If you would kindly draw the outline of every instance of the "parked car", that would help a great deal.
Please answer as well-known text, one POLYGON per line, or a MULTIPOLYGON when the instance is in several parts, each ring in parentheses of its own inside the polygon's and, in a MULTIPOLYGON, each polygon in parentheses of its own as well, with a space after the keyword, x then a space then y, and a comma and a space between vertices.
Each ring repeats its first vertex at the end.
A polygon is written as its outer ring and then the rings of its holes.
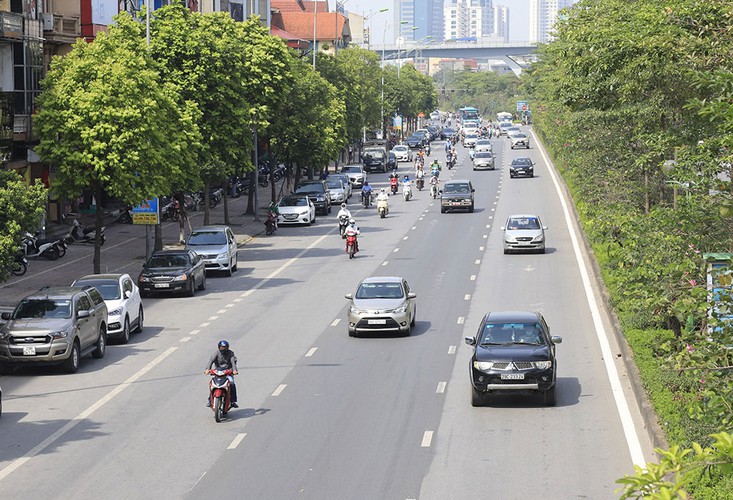
POLYGON ((331 203, 336 204, 340 204, 347 201, 347 193, 345 188, 341 179, 327 178, 326 181, 330 195, 331 203))
POLYGON ((476 140, 474 147, 476 153, 483 151, 493 151, 492 141, 489 139, 480 138, 476 140))
POLYGON ((346 198, 349 199, 352 195, 352 182, 347 174, 339 173, 334 173, 328 175, 326 180, 334 179, 341 180, 344 186, 346 193, 346 198))
POLYGON ((393 147, 391 151, 395 156, 398 162, 409 162, 413 161, 413 154, 410 148, 407 145, 401 144, 393 147))
POLYGON ((362 280, 359 284, 355 294, 348 294, 344 296, 351 302, 347 315, 349 336, 355 337, 362 333, 392 333, 409 335, 416 320, 416 296, 405 279, 400 277, 373 277, 362 280))
POLYGON ((510 178, 521 176, 534 177, 534 162, 530 158, 526 157, 518 157, 513 159, 510 165, 510 178))
POLYGON ((163 250, 154 253, 148 261, 144 264, 143 269, 138 278, 138 284, 143 298, 150 296, 154 292, 183 292, 187 295, 193 297, 197 288, 204 291, 206 287, 206 280, 205 263, 203 257, 192 250, 163 250))
POLYGON ((107 329, 107 337, 116 340, 120 343, 125 344, 129 342, 131 332, 137 333, 142 332, 144 325, 144 311, 139 289, 129 274, 100 274, 83 276, 73 282, 71 286, 90 286, 96 288, 102 296, 108 310, 107 329))
POLYGON ((322 180, 310 180, 306 181, 301 181, 298 185, 293 194, 306 194, 313 203, 318 211, 323 215, 328 215, 331 211, 331 202, 330 193, 326 181, 322 180))
POLYGON ((487 169, 494 170, 495 166, 495 157, 491 151, 480 151, 475 153, 473 160, 473 170, 487 169))
POLYGON ((194 251, 198 254, 203 257, 206 271, 224 271, 227 276, 231 276, 237 270, 238 254, 238 248, 236 239, 230 227, 217 225, 196 228, 191 233, 186 244, 185 248, 194 251))
POLYGON ((523 147, 529 150, 530 146, 530 141, 529 137, 525 134, 521 132, 509 136, 511 143, 511 149, 518 147, 523 147))
POLYGON ((554 346, 562 342, 561 336, 550 336, 550 329, 542 315, 538 312, 509 311, 511 312, 490 312, 484 316, 474 337, 465 337, 465 342, 474 348, 469 367, 472 390, 471 399, 472 406, 484 406, 494 394, 519 392, 541 394, 544 404, 554 406, 556 402, 556 382, 557 366, 554 346))
POLYGON ((367 181, 367 174, 361 165, 356 164, 354 165, 346 165, 341 168, 340 172, 347 175, 350 179, 352 183, 352 187, 360 189, 365 181, 367 181))
POLYGON ((307 195, 290 195, 281 198, 278 203, 278 208, 279 212, 278 221, 278 225, 295 224, 313 224, 316 220, 316 207, 307 195))
POLYGON ((449 180, 444 185, 442 190, 440 190, 441 208, 441 214, 451 210, 460 210, 467 209, 471 214, 474 210, 474 193, 475 191, 470 180, 449 180))
POLYGON ((44 365, 61 365, 66 373, 74 373, 78 370, 81 358, 91 353, 95 358, 101 358, 105 356, 107 341, 107 325, 108 311, 104 299, 95 287, 55 286, 43 288, 23 298, 12 312, 3 312, 1 316, 6 322, 0 329, 0 369, 5 372, 15 366, 35 364, 44 365))
POLYGON ((539 217, 535 215, 520 214, 509 216, 505 224, 501 229, 503 232, 503 242, 504 254, 520 251, 535 251, 541 253, 545 253, 545 232, 548 228, 543 225, 539 217))

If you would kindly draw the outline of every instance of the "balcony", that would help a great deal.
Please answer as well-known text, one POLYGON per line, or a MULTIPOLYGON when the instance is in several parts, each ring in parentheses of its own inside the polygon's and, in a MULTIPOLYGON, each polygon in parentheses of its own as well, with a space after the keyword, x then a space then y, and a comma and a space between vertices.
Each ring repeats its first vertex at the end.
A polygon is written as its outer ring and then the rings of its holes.
POLYGON ((44 13, 42 15, 43 33, 46 43, 63 44, 70 44, 75 42, 75 40, 81 36, 80 21, 79 17, 75 16, 65 16, 60 14, 44 13))
POLYGON ((18 40, 22 38, 23 30, 23 19, 22 14, 4 11, 0 11, 0 40, 6 39, 13 40, 18 40))

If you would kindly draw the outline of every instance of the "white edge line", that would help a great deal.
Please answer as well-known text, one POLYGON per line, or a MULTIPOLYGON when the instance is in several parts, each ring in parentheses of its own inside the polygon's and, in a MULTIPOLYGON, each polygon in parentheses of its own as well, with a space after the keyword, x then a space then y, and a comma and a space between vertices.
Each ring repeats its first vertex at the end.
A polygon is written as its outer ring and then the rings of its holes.
POLYGON ((125 389, 132 384, 167 357, 179 348, 177 347, 169 347, 169 348, 122 383, 112 390, 44 440, 26 453, 24 456, 17 459, 0 471, 0 481, 1 481, 29 460, 40 453, 99 409, 125 389))
POLYGON ((550 168, 551 163, 544 149, 532 130, 536 143, 541 145, 540 152, 547 166, 563 210, 566 223, 583 284, 588 304, 592 317, 597 338, 601 349, 604 362, 614 398, 622 425, 633 464, 643 468, 646 464, 640 441, 623 390, 618 371, 614 363, 614 358, 603 324, 599 308, 591 287, 590 278, 580 247, 568 206, 553 168, 550 168))
POLYGON ((247 434, 245 433, 239 433, 233 440, 227 448, 228 450, 236 449, 237 447, 241 442, 247 434))

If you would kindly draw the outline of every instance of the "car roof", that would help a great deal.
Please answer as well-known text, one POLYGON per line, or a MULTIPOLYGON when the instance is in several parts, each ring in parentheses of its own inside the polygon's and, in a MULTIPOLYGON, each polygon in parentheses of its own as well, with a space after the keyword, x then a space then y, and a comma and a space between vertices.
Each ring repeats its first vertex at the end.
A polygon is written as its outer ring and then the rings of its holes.
POLYGON ((195 228, 191 231, 194 232, 202 231, 209 232, 222 232, 229 228, 229 226, 223 225, 210 225, 208 226, 204 226, 195 228))
POLYGON ((519 162, 525 162, 529 161, 530 162, 532 161, 531 158, 527 157, 517 157, 513 159, 512 158, 512 162, 518 161, 519 162))
POLYGON ((487 313, 484 317, 484 320, 488 322, 525 321, 535 321, 539 320, 540 316, 539 312, 519 311, 496 311, 487 313))
POLYGON ((535 218, 539 219, 540 217, 534 214, 515 214, 508 216, 507 219, 518 218, 535 218))
POLYGON ((96 274, 88 275, 77 278, 74 282, 82 281, 103 280, 119 280, 121 277, 126 275, 126 273, 109 273, 107 274, 96 274))
POLYGON ((362 283, 378 283, 393 282, 400 283, 404 278, 393 276, 377 276, 373 277, 366 278, 360 282, 362 283))
POLYGON ((470 181, 466 179, 456 179, 454 180, 447 180, 444 184, 444 185, 449 184, 459 184, 470 183, 470 181))
POLYGON ((163 250, 157 251, 152 254, 152 256, 156 256, 177 255, 186 255, 188 254, 190 250, 182 249, 171 249, 169 250, 163 250))
POLYGON ((85 289, 83 286, 74 286, 66 285, 64 286, 50 286, 44 287, 33 293, 26 296, 24 299, 46 298, 53 297, 68 297, 76 294, 85 289))

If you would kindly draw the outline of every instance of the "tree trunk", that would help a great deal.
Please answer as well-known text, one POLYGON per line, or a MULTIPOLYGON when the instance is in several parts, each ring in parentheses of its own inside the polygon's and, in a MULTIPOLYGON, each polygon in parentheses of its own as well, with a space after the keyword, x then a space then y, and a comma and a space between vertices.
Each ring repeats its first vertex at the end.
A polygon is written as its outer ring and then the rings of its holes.
POLYGON ((101 274, 101 229, 103 225, 103 210, 101 205, 102 193, 101 184, 97 183, 94 190, 96 200, 95 219, 95 239, 93 263, 93 274, 101 274))

